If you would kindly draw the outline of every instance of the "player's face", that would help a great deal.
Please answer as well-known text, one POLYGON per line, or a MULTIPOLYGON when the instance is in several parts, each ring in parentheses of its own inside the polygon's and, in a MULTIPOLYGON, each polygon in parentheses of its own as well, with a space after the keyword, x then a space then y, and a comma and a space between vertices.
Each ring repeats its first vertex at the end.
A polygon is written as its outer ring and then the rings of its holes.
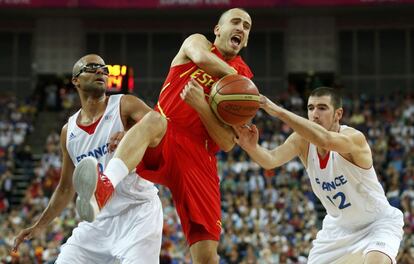
POLYGON ((223 16, 219 23, 215 28, 214 32, 216 36, 215 44, 219 47, 220 51, 224 53, 223 55, 228 56, 234 56, 238 54, 241 49, 247 45, 247 43, 252 23, 251 19, 248 13, 242 10, 238 9, 232 9, 223 16))
POLYGON ((108 69, 103 59, 98 56, 88 56, 85 60, 84 64, 80 67, 79 71, 79 75, 76 77, 79 84, 79 88, 84 91, 95 94, 104 94, 107 88, 108 74, 109 74, 108 69))
POLYGON ((335 110, 333 105, 331 101, 331 97, 327 95, 325 96, 310 96, 308 100, 308 106, 307 104, 308 114, 308 119, 320 125, 326 129, 330 131, 336 131, 338 127, 340 118, 342 117, 342 108, 337 109, 335 110))

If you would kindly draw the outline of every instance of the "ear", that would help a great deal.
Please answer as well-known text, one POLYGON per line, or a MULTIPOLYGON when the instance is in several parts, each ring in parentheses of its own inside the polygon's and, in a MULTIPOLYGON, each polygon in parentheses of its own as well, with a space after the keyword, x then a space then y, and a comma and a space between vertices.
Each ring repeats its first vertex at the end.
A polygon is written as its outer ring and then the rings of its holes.
POLYGON ((76 77, 72 77, 72 84, 76 87, 74 88, 78 88, 78 78, 76 77))
POLYGON ((214 33, 217 38, 218 36, 219 38, 220 34, 219 32, 220 28, 218 24, 214 27, 214 33))
POLYGON ((341 120, 341 119, 343 115, 343 108, 337 108, 339 109, 335 110, 335 121, 337 121, 341 120))
POLYGON ((244 47, 247 47, 248 41, 246 41, 246 44, 245 42, 244 47))

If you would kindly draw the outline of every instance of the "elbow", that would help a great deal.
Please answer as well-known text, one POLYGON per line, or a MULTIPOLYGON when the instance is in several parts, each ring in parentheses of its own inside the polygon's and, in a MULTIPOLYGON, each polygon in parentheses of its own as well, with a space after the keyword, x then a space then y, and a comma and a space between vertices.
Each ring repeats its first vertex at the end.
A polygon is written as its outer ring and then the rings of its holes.
POLYGON ((266 170, 270 170, 274 168, 274 166, 270 166, 270 164, 264 164, 260 166, 262 167, 262 168, 266 170))
POLYGON ((268 170, 274 169, 274 168, 278 167, 277 163, 276 165, 275 162, 271 161, 272 162, 268 161, 270 162, 265 162, 261 164, 259 164, 263 169, 268 170))
POLYGON ((221 144, 220 147, 224 152, 230 152, 233 148, 235 144, 234 142, 226 142, 225 144, 221 144))
POLYGON ((192 51, 190 56, 189 56, 194 63, 201 68, 203 68, 207 63, 208 65, 208 59, 209 53, 207 53, 207 51, 200 49, 196 49, 192 50, 192 51))

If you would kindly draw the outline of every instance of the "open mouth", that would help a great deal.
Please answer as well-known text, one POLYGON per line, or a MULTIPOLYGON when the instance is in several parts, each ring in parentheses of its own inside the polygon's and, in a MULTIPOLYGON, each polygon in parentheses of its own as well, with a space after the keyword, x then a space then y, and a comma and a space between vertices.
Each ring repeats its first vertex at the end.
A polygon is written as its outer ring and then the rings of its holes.
POLYGON ((231 40, 231 42, 233 45, 238 46, 241 44, 241 36, 235 35, 233 36, 232 36, 230 40, 231 40))
POLYGON ((104 82, 104 79, 102 78, 98 78, 94 81, 99 82, 104 82))

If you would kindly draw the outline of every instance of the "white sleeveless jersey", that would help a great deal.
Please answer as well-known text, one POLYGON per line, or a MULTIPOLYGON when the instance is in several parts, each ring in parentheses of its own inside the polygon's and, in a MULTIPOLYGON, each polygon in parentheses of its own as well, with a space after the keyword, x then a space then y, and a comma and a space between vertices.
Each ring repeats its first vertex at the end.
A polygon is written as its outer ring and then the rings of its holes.
MULTIPOLYGON (((328 161, 325 168, 321 170, 317 151, 317 147, 310 143, 307 162, 307 172, 310 179, 313 191, 321 201, 327 212, 324 222, 324 224, 339 226, 351 230, 357 230, 366 226, 378 219, 392 215, 398 209, 391 206, 385 196, 384 191, 378 180, 373 166, 368 169, 361 168, 350 162, 336 152, 330 151, 328 161)), ((341 126, 341 130, 346 129, 346 126, 341 126)))
MULTIPOLYGON (((113 95, 109 97, 106 109, 93 134, 89 134, 78 126, 76 121, 81 110, 80 110, 69 118, 67 126, 67 138, 66 145, 69 155, 76 167, 84 157, 91 156, 95 157, 98 161, 99 166, 102 171, 107 165, 113 154, 108 152, 108 147, 111 135, 119 131, 125 131, 120 114, 120 102, 122 95, 113 95)), ((134 172, 131 173, 118 184, 112 197, 107 204, 98 215, 97 218, 101 218, 116 215, 127 208, 131 205, 144 203, 156 196, 158 191, 154 184, 146 180, 141 178, 134 172)))

